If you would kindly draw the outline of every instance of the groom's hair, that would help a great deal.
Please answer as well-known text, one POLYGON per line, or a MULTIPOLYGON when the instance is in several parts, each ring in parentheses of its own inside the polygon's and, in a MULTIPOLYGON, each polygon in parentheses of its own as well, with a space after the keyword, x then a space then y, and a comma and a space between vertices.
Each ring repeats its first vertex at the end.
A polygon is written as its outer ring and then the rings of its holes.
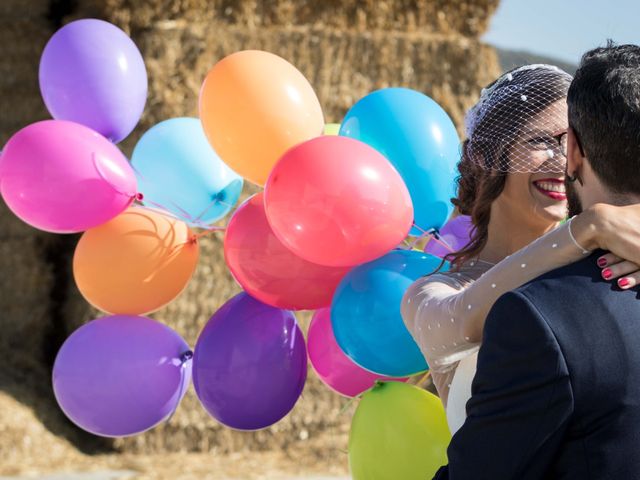
POLYGON ((596 175, 613 193, 624 194, 640 194, 640 45, 615 45, 610 40, 606 47, 596 48, 584 54, 568 93, 569 124, 574 130, 583 151, 596 175))

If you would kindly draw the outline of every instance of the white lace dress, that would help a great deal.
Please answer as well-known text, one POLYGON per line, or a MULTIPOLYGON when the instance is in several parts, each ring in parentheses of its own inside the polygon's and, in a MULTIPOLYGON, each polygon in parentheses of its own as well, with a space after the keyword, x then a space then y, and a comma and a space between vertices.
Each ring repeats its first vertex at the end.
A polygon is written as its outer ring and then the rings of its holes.
MULTIPOLYGON (((501 295, 545 273, 578 260, 588 253, 575 242, 570 229, 570 222, 568 222, 495 265, 476 260, 467 261, 456 271, 440 273, 424 277, 413 283, 404 295, 401 306, 402 317, 406 326, 421 350, 430 368, 433 380, 443 403, 447 407, 448 394, 459 362, 465 359, 465 386, 457 385, 458 389, 467 391, 470 397, 472 375, 468 374, 470 367, 475 373, 475 356, 480 347, 483 330, 478 327, 486 317, 494 303, 501 295)), ((463 411, 448 412, 448 417, 465 418, 464 406, 467 402, 456 398, 456 402, 450 408, 463 411)))

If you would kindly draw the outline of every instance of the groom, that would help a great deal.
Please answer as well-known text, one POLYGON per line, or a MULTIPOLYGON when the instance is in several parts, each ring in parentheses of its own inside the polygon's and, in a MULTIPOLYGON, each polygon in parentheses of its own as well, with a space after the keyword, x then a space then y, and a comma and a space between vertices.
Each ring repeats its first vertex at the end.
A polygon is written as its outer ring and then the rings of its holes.
MULTIPOLYGON (((487 319, 466 422, 453 438, 448 451, 449 465, 440 469, 434 479, 515 480, 546 479, 640 479, 640 303, 637 290, 622 291, 603 279, 597 261, 600 251, 580 261, 549 273, 503 296, 496 302, 487 319)), ((571 216, 597 203, 621 205, 640 203, 640 47, 633 45, 608 46, 585 53, 568 94, 569 120, 566 181, 571 216)))

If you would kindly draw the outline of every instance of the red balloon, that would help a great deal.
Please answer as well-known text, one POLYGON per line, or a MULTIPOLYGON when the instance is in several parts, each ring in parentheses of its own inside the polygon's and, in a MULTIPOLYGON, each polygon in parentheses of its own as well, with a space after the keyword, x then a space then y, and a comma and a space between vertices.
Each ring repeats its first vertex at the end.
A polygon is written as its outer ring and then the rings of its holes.
POLYGON ((224 240, 224 250, 226 262, 233 275, 245 291, 255 298, 266 304, 282 309, 293 310, 316 309, 330 305, 334 291, 342 278, 349 271, 348 267, 329 267, 315 264, 298 257, 284 246, 273 233, 265 215, 263 193, 257 193, 238 208, 228 224, 224 240))
POLYGON ((407 188, 399 174, 387 159, 372 147, 353 139, 339 136, 321 136, 297 145, 286 152, 273 169, 265 187, 265 204, 267 218, 276 236, 297 255, 313 263, 331 266, 353 266, 378 258, 399 245, 408 233, 413 221, 413 207, 407 188))

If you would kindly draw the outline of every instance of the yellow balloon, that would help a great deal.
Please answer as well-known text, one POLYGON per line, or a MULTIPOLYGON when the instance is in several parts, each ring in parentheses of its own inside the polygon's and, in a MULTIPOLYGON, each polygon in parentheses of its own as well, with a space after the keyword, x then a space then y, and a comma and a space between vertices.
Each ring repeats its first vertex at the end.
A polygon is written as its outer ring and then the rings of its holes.
POLYGON ((353 480, 421 480, 430 479, 442 465, 448 464, 446 450, 451 438, 444 409, 439 399, 434 395, 413 385, 396 382, 377 382, 376 386, 364 394, 352 421, 349 443, 349 462, 353 480))
POLYGON ((332 123, 330 123, 325 125, 323 134, 326 135, 338 135, 339 133, 340 128, 340 124, 332 123))

